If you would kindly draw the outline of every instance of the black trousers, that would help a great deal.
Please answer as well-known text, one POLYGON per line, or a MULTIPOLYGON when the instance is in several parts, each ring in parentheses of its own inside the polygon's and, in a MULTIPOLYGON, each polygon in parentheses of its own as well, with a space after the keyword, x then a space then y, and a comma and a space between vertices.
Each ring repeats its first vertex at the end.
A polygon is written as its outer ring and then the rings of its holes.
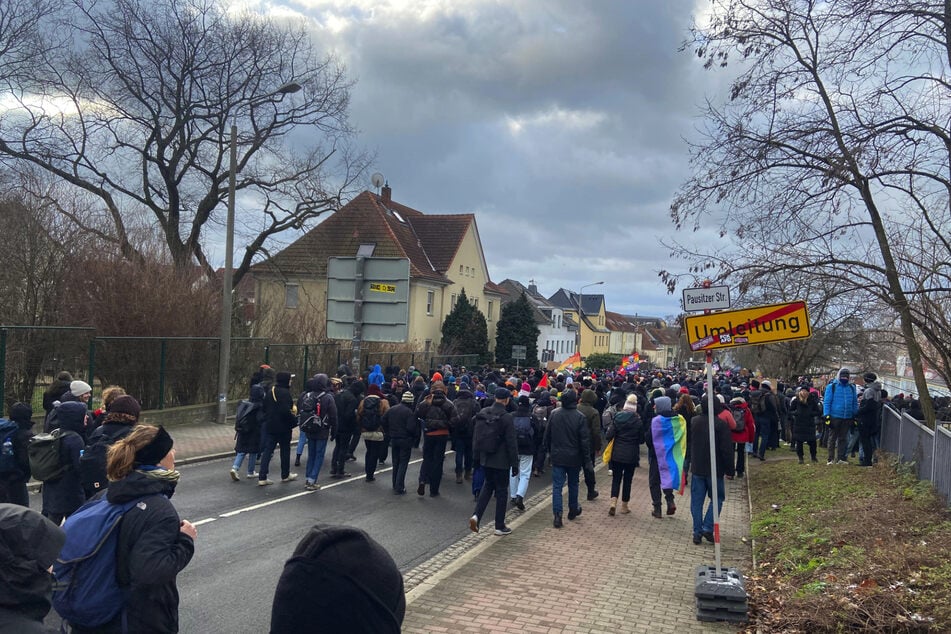
POLYGON ((371 478, 376 470, 378 461, 386 447, 385 441, 378 441, 364 440, 366 450, 365 459, 365 473, 367 478, 371 478))
POLYGON ((632 480, 636 466, 635 463, 623 463, 611 461, 610 466, 613 474, 612 478, 611 495, 612 498, 618 498, 619 494, 623 502, 630 502, 632 480))
POLYGON ((495 529, 505 528, 505 516, 508 500, 509 470, 485 467, 485 482, 479 494, 474 513, 480 521, 488 505, 489 501, 494 494, 496 499, 495 518, 495 529))
POLYGON ((348 456, 353 456, 360 439, 360 433, 355 431, 352 436, 348 448, 348 456))
POLYGON ((737 477, 742 476, 745 472, 747 458, 746 449, 746 442, 735 443, 736 456, 735 467, 735 473, 737 477))
POLYGON ((350 453, 350 445, 354 436, 360 437, 352 431, 337 431, 336 440, 332 456, 332 460, 331 475, 340 474, 345 473, 345 464, 350 453))
MULTIPOLYGON (((649 464, 648 483, 653 505, 658 508, 661 504, 661 482, 658 463, 653 447, 652 443, 648 443, 648 452, 649 464)), ((669 504, 674 500, 673 493, 673 489, 663 489, 663 494, 669 504)))
POLYGON ((259 471, 259 480, 265 480, 268 478, 270 462, 276 446, 280 447, 279 453, 280 459, 281 478, 286 479, 290 473, 290 467, 291 439, 292 433, 290 429, 276 434, 266 434, 259 471))
POLYGON ((423 460, 420 471, 419 482, 430 485, 430 495, 438 494, 443 474, 443 469, 446 447, 449 437, 450 436, 424 436, 423 443, 423 460))
POLYGON ((817 457, 817 446, 816 439, 813 437, 812 439, 804 441, 798 441, 796 445, 796 452, 800 460, 804 458, 804 450, 803 446, 804 444, 809 446, 811 459, 816 461, 817 457))
POLYGON ((595 454, 592 452, 590 456, 591 459, 589 465, 583 467, 583 471, 585 484, 588 490, 589 495, 595 491, 596 479, 594 468, 594 462, 595 454))
POLYGON ((405 491, 405 477, 412 451, 412 440, 408 439, 396 439, 391 441, 392 447, 392 476, 393 490, 398 492, 405 491))

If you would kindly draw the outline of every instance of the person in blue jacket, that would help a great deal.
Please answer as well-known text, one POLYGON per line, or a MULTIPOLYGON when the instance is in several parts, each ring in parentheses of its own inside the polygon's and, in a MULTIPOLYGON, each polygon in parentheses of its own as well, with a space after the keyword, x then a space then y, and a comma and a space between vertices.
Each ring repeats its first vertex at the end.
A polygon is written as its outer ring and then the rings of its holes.
POLYGON ((850 382, 850 372, 848 368, 841 368, 838 373, 837 380, 830 383, 825 390, 823 402, 823 414, 829 427, 828 454, 828 460, 827 465, 840 464, 848 464, 847 455, 847 432, 854 422, 858 407, 858 403, 856 386, 850 382))

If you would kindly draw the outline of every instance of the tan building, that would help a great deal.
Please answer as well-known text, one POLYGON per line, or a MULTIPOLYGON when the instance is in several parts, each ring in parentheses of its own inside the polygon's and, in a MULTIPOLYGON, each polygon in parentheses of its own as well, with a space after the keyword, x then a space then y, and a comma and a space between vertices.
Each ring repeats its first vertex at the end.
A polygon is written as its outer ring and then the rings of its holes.
POLYGON ((380 195, 364 191, 323 222, 283 250, 253 267, 256 284, 256 310, 261 327, 257 330, 261 335, 285 331, 290 323, 296 330, 296 340, 322 341, 326 339, 327 265, 329 257, 355 257, 361 245, 373 245, 373 256, 407 258, 410 264, 409 319, 407 351, 436 351, 440 342, 442 324, 462 290, 486 317, 490 349, 493 345, 502 293, 490 280, 474 214, 426 214, 391 200, 391 188, 384 186, 380 195))
POLYGON ((606 326, 606 308, 603 294, 591 294, 585 293, 581 298, 581 303, 579 307, 579 294, 561 288, 547 300, 556 307, 561 308, 565 316, 578 324, 579 331, 577 348, 580 352, 582 359, 594 353, 608 353, 610 344, 610 332, 606 326))
POLYGON ((606 310, 606 327, 610 331, 609 340, 609 352, 613 354, 629 355, 641 351, 641 335, 638 323, 627 316, 606 310))

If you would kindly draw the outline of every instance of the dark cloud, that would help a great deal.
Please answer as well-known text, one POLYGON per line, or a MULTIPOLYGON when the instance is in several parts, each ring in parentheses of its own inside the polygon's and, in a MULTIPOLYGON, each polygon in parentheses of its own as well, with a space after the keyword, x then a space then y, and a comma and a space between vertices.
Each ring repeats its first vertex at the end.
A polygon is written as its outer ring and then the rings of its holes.
POLYGON ((361 142, 378 153, 376 168, 388 178, 395 199, 426 212, 475 212, 492 279, 535 279, 544 294, 600 280, 611 311, 664 316, 678 312, 679 296, 667 295, 655 272, 676 265, 659 241, 674 235, 668 209, 674 192, 688 172, 686 138, 692 134, 697 108, 718 78, 703 71, 694 56, 677 51, 690 25, 693 1, 583 3, 575 0, 510 2, 446 0, 399 2, 289 0, 279 5, 312 19, 316 38, 339 56, 357 82, 352 97, 351 121, 361 130, 361 142))

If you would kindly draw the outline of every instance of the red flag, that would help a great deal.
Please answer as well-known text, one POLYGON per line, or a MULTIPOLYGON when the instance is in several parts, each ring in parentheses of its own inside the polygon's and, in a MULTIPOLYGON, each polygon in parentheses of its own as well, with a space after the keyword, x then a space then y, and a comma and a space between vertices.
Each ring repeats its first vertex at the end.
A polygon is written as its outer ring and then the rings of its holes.
POLYGON ((548 377, 547 372, 545 375, 544 373, 542 378, 539 382, 537 387, 540 388, 544 388, 542 389, 548 388, 548 377))

